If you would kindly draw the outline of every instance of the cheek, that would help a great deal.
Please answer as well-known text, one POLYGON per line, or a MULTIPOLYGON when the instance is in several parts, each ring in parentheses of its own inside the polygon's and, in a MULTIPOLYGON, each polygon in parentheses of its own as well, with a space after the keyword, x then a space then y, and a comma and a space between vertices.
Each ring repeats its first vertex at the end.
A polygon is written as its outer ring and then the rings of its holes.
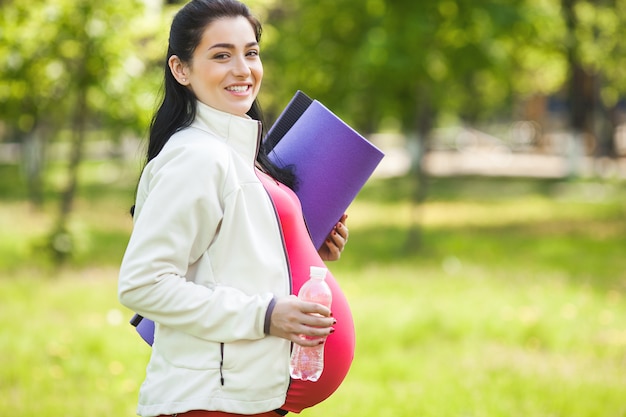
POLYGON ((261 82, 264 72, 263 66, 260 61, 256 66, 254 70, 255 76, 258 82, 261 82))

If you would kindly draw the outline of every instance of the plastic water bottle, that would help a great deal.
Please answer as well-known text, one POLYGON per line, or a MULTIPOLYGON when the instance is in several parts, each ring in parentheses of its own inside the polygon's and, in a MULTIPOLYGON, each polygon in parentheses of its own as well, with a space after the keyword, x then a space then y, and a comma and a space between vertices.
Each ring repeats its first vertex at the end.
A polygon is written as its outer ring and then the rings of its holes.
MULTIPOLYGON (((317 381, 322 373, 324 364, 324 345, 322 344, 312 347, 304 347, 297 344, 294 344, 290 362, 290 374, 292 378, 304 380, 317 381)), ((330 308, 332 300, 332 293, 325 279, 327 272, 326 268, 310 266, 310 278, 301 288, 298 294, 299 299, 310 302, 318 303, 330 308)), ((308 336, 301 335, 302 339, 308 336)))

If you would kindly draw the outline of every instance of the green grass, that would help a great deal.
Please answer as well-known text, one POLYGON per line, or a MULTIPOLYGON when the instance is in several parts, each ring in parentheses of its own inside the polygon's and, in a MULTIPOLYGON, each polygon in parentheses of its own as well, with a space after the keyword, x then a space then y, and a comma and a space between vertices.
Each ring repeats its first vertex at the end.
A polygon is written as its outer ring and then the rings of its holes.
MULTIPOLYGON (((409 204, 410 182, 405 178, 370 181, 349 211, 350 242, 340 262, 329 265, 351 303, 357 329, 357 351, 351 372, 335 395, 317 407, 303 411, 302 416, 547 417, 626 417, 626 183, 612 182, 468 178, 432 179, 428 201, 418 210, 409 204), (420 248, 411 252, 405 248, 412 219, 420 220, 420 248)), ((37 244, 53 221, 55 205, 51 191, 44 211, 32 210, 23 200, 25 192, 6 183, 8 168, 1 167, 0 186, 3 196, 0 206, 0 410, 2 415, 33 417, 134 415, 136 396, 150 352, 126 322, 132 314, 119 305, 116 298, 117 269, 132 225, 127 212, 136 178, 116 165, 90 164, 85 167, 81 195, 71 225, 78 251, 71 263, 58 270, 52 269, 37 244)))

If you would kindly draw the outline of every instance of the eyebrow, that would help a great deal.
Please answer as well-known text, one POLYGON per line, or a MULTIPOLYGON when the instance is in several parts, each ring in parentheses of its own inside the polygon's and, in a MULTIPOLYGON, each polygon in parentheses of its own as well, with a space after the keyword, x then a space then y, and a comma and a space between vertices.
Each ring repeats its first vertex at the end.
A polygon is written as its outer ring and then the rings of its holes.
MULTIPOLYGON (((224 43, 217 43, 208 48, 209 50, 217 48, 235 49, 236 48, 234 44, 224 43)), ((245 48, 253 47, 259 45, 258 42, 254 41, 256 42, 250 42, 245 45, 245 48)))

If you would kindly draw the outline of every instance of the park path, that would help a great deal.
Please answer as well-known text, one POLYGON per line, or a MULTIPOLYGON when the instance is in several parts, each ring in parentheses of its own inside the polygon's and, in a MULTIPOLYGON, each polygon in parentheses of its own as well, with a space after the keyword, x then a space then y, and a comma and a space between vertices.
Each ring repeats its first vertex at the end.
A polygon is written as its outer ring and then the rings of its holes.
MULTIPOLYGON (((471 175, 552 178, 562 178, 574 173, 582 177, 593 177, 626 179, 626 158, 611 159, 583 156, 575 160, 564 155, 552 153, 524 153, 512 152, 499 147, 468 150, 431 150, 425 157, 425 169, 428 174, 435 176, 471 175)), ((377 177, 391 177, 405 175, 410 167, 411 159, 409 149, 403 141, 397 139, 387 140, 376 135, 370 140, 384 152, 385 156, 373 174, 377 177)), ((141 144, 137 140, 128 138, 117 144, 105 141, 88 143, 85 157, 100 159, 111 158, 114 154, 133 161, 140 160, 143 156, 141 144)), ((0 144, 0 163, 16 163, 20 158, 20 145, 13 143, 0 144)), ((48 151, 49 156, 61 159, 68 150, 56 147, 48 151)))
MULTIPOLYGON (((461 151, 445 150, 431 150, 425 157, 424 166, 427 173, 433 176, 445 176, 466 175, 553 178, 563 178, 573 174, 582 177, 593 177, 626 179, 626 157, 614 159, 583 156, 575 159, 566 155, 552 154, 504 152, 501 148, 492 150, 461 151)), ((372 141, 384 152, 385 156, 375 171, 374 176, 379 177, 388 177, 405 175, 409 170, 411 161, 410 152, 404 144, 392 141, 388 142, 372 141)))

